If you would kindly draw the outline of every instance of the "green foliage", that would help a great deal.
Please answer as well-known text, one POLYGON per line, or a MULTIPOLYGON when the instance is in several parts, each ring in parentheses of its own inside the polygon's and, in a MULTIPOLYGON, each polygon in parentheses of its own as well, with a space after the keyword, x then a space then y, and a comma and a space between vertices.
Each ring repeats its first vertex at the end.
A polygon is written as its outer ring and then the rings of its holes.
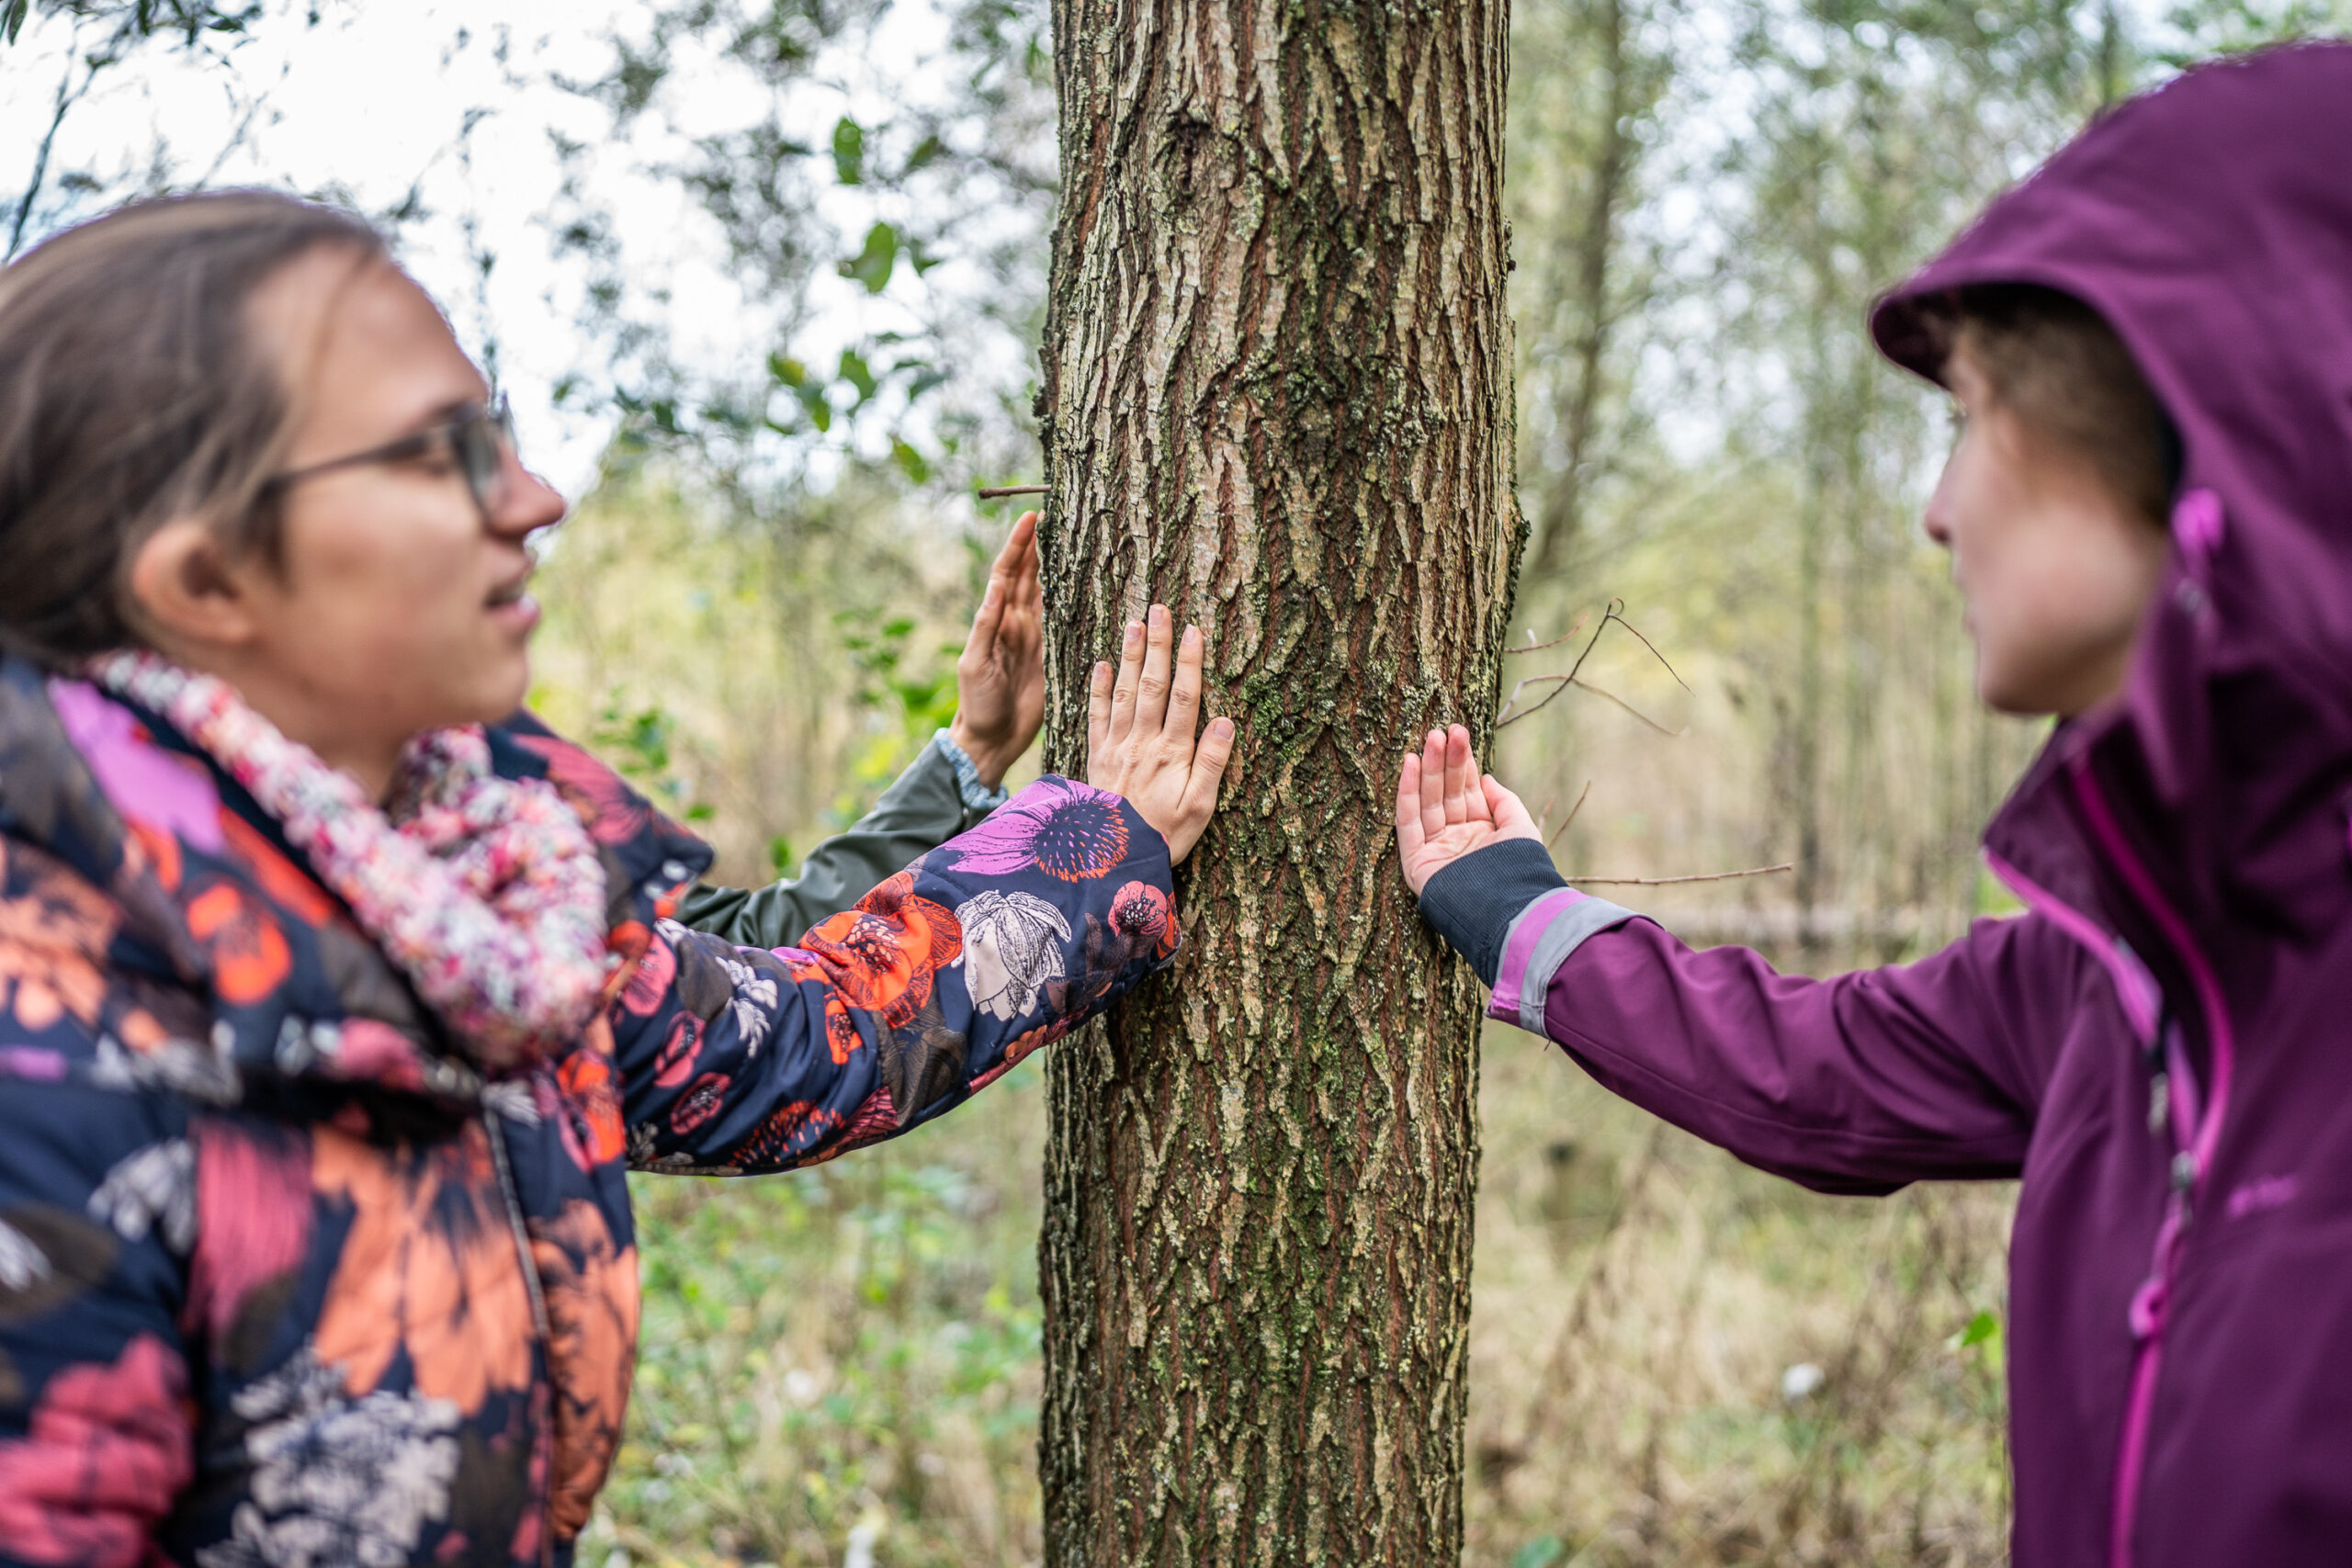
POLYGON ((888 285, 899 257, 899 244, 898 231, 888 222, 876 222, 868 231, 859 254, 839 263, 839 273, 860 283, 869 294, 880 294, 888 285))
POLYGON ((856 120, 844 116, 837 123, 830 139, 835 179, 842 186, 859 186, 865 182, 865 136, 864 129, 856 120))
POLYGON ((705 824, 716 816, 716 807, 695 796, 692 782, 673 767, 670 745, 677 721, 669 710, 658 704, 629 709, 619 688, 609 694, 590 733, 591 743, 602 750, 624 776, 630 779, 668 814, 687 823, 705 824))
POLYGON ((2352 5, 2346 0, 2191 0, 2172 9, 2168 20, 2180 41, 2157 52, 2157 60, 2177 70, 2211 55, 2238 53, 2288 40, 2352 35, 2352 5))
MULTIPOLYGON (((266 12, 263 0, 247 0, 247 4, 222 6, 212 0, 49 0, 44 8, 83 19, 99 22, 129 39, 143 39, 157 35, 176 35, 184 44, 193 46, 203 34, 240 35, 251 28, 266 12)), ((0 0, 0 38, 14 43, 32 8, 31 0, 0 0)))
MULTIPOLYGON (((645 1308, 631 1431, 591 1533, 587 1563, 615 1546, 650 1562, 756 1557, 785 1563, 827 1562, 853 1528, 882 1526, 885 1560, 906 1566, 1018 1561, 1007 1540, 1035 1512, 1021 1461, 1034 1439, 1039 1314, 1025 1266, 1026 1239, 1006 1226, 998 1187, 1010 1174, 970 1141, 949 1149, 922 1136, 842 1165, 775 1179, 719 1184, 672 1178, 631 1178, 641 1236, 645 1308)), ((1034 1067, 991 1091, 1017 1103, 1037 1099, 1034 1067)))
POLYGON ((953 719, 956 705, 956 681, 952 660, 956 649, 951 645, 941 649, 942 660, 928 663, 913 652, 920 624, 911 616, 891 616, 869 630, 870 617, 861 611, 842 611, 834 618, 857 678, 853 699, 884 721, 854 765, 854 777, 867 786, 886 784, 907 758, 953 719))
POLYGON ((1510 1561, 1510 1568, 1556 1568, 1568 1555, 1568 1547, 1555 1536, 1544 1535, 1531 1541, 1513 1555, 1510 1561))

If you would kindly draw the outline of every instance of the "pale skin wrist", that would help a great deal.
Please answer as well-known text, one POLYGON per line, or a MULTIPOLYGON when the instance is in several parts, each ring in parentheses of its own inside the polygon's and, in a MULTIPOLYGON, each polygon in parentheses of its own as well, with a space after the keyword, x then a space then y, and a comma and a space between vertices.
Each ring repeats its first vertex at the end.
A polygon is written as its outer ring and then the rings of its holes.
POLYGON ((948 739, 971 760, 982 784, 989 789, 997 789, 1019 754, 1006 755, 981 740, 966 723, 960 711, 948 727, 948 739))
POLYGON ((1043 604, 1035 542, 1036 514, 1031 512, 1017 520, 996 560, 956 669, 958 705, 948 729, 949 738, 972 761, 984 785, 993 790, 1035 739, 1042 725, 1044 700, 1042 649, 1043 604))

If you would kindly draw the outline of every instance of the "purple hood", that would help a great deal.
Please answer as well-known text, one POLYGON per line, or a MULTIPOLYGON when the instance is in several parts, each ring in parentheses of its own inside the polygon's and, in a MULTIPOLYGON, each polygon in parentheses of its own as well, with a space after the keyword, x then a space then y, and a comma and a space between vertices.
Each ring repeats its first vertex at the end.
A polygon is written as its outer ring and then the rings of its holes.
POLYGON ((2194 924, 2226 923, 2229 913, 2310 937, 2340 919, 2351 896, 2341 811, 2314 811, 2315 801, 2341 802, 2352 782, 2352 45, 2313 43, 2209 65, 2117 108, 1992 206, 1946 252, 1877 304, 1871 329, 1890 359, 1933 379, 1936 359, 1916 306, 1925 297, 1971 283, 2034 283, 2064 291, 2099 310, 2132 353, 2176 425, 2185 449, 2175 558, 2135 666, 2125 709, 2067 727, 1987 837, 1995 849, 2067 894, 2090 895, 2041 826, 2035 802, 2060 755, 2088 747, 2128 802, 2131 826, 2194 924))

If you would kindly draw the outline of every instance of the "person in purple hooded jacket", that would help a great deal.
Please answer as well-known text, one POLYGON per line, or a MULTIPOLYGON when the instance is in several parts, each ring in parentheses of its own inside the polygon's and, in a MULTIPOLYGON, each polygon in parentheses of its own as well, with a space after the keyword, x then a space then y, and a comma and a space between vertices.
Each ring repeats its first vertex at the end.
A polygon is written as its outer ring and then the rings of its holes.
POLYGON ((2029 907, 1917 963, 1817 980, 1781 975, 1741 948, 1692 952, 1650 920, 1564 886, 1519 799, 1474 766, 1467 732, 1434 733, 1401 771, 1398 847, 1424 913, 1492 984, 1490 1016, 1546 1034, 1607 1088, 1762 1168, 1826 1192, 1886 1193, 1916 1179, 2023 1178, 2011 1247, 2009 1371, 2018 1565, 2335 1564, 2352 1559, 2352 45, 2297 47, 2204 67, 2104 117, 1874 309, 1871 330, 1891 360, 1951 389, 1966 423, 1925 516, 1928 535, 1951 550, 1989 705, 2062 720, 1985 834, 1989 863, 2029 907))

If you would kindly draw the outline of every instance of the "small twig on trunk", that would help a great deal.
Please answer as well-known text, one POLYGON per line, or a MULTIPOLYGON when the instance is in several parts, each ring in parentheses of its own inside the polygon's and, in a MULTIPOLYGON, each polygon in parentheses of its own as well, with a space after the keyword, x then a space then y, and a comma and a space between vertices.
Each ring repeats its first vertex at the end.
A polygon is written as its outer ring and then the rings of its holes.
POLYGON ((1043 484, 1023 485, 980 488, 977 492, 979 499, 999 499, 1011 496, 1031 494, 1044 494, 1048 492, 1048 487, 1043 484))
POLYGON ((1588 781, 1567 816, 1559 826, 1545 841, 1546 852, 1575 819, 1589 793, 1591 782, 1588 781))
POLYGON ((1566 882, 1588 886, 1646 886, 1710 882, 1791 872, 1795 868, 1792 862, 1769 866, 1715 874, 1664 877, 1600 877, 1570 875, 1563 877, 1566 882))

